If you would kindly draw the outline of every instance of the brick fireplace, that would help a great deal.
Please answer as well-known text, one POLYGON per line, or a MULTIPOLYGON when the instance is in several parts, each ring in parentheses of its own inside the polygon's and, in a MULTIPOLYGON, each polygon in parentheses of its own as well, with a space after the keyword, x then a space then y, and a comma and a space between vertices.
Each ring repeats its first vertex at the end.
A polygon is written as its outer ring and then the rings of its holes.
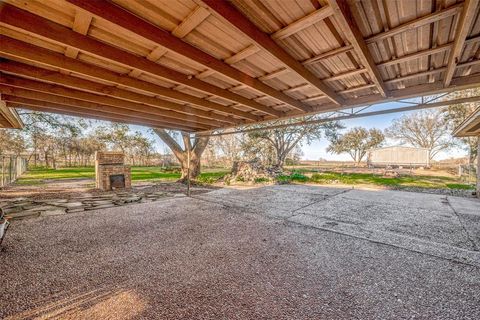
POLYGON ((124 165, 124 154, 121 152, 96 151, 95 156, 96 188, 103 190, 111 190, 127 188, 131 188, 131 177, 130 166, 124 165))

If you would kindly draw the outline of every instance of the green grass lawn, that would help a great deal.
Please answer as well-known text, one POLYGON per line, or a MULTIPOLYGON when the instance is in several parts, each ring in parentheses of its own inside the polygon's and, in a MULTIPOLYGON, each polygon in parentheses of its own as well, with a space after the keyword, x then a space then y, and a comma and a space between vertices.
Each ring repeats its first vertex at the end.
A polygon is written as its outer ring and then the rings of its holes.
MULTIPOLYGON (((79 167, 77 168, 65 168, 53 169, 37 168, 31 169, 16 181, 16 185, 38 185, 43 184, 45 179, 65 179, 88 178, 94 179, 95 175, 94 167, 79 167)), ((165 169, 160 167, 131 167, 132 181, 173 181, 178 180, 181 176, 179 172, 165 171, 165 169)), ((224 176, 229 171, 224 169, 204 169, 198 180, 201 182, 211 183, 224 176)))
MULTIPOLYGON (((365 185, 371 185, 396 188, 411 187, 445 189, 473 189, 472 185, 463 183, 457 179, 451 177, 439 176, 416 176, 385 177, 381 175, 369 173, 353 173, 321 172, 321 173, 303 169, 304 170, 295 170, 292 174, 278 177, 278 182, 283 183, 305 183, 328 184, 365 185)), ((95 179, 94 167, 80 167, 78 168, 60 168, 56 170, 52 169, 36 168, 30 170, 15 182, 18 185, 42 185, 46 179, 64 179, 87 178, 95 179)), ((131 167, 132 181, 177 181, 180 177, 180 173, 173 171, 167 171, 163 168, 159 167, 131 167)), ((211 169, 205 168, 198 179, 202 183, 213 183, 229 172, 229 169, 211 169)), ((265 181, 258 181, 259 184, 265 181)))
POLYGON ((314 173, 310 176, 306 175, 306 172, 294 172, 292 175, 280 177, 280 179, 286 181, 290 180, 296 182, 306 182, 322 184, 330 184, 337 183, 351 185, 374 185, 379 186, 400 188, 405 187, 410 187, 442 189, 473 189, 472 185, 462 183, 457 179, 451 177, 439 176, 422 176, 414 175, 410 176, 386 177, 380 175, 368 173, 346 173, 330 172, 314 173))

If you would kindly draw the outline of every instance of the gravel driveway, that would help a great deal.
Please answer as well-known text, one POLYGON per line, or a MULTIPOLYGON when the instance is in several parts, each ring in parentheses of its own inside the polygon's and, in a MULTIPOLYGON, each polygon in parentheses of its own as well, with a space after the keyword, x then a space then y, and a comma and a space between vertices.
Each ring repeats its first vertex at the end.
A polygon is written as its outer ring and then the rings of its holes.
POLYGON ((57 216, 43 217, 15 222, 7 234, 0 257, 0 318, 13 319, 349 319, 480 319, 480 204, 479 200, 395 191, 374 191, 304 186, 271 186, 247 190, 222 189, 188 198, 176 198, 163 201, 57 216))

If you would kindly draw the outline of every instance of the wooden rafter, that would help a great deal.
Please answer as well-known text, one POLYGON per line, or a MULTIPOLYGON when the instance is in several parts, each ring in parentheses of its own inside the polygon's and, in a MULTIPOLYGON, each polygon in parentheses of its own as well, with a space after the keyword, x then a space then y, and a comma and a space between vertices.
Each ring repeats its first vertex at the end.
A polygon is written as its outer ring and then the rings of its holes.
POLYGON ((418 18, 390 29, 389 31, 379 33, 366 39, 365 40, 367 44, 373 43, 396 35, 407 31, 416 29, 417 28, 449 17, 454 15, 458 13, 462 10, 463 3, 459 3, 434 13, 429 14, 420 18, 418 18))
MULTIPOLYGON (((231 79, 242 83, 262 93, 270 96, 291 106, 292 107, 302 111, 309 111, 309 107, 294 99, 280 92, 258 80, 235 68, 229 65, 229 63, 235 63, 247 56, 256 53, 259 49, 254 47, 250 47, 240 52, 229 58, 224 62, 193 46, 185 42, 166 31, 140 18, 126 10, 116 5, 106 1, 72 0, 66 0, 71 3, 95 15, 122 27, 156 43, 180 55, 184 56, 213 70, 231 79)), ((263 106, 260 108, 256 105, 255 109, 278 117, 280 114, 273 109, 263 106)), ((229 100, 235 101, 231 96, 229 100)), ((208 93, 216 94, 213 91, 208 93)), ((237 99, 237 102, 243 103, 237 99)))
POLYGON ((260 50, 257 46, 253 45, 250 45, 250 46, 228 58, 227 58, 223 61, 229 64, 234 64, 245 59, 254 54, 258 53, 260 50))
POLYGON ((335 18, 340 24, 347 38, 355 50, 364 68, 366 68, 372 80, 375 84, 381 95, 385 97, 389 93, 378 70, 369 50, 357 25, 350 11, 350 8, 345 0, 329 0, 330 5, 333 9, 335 18))
MULTIPOLYGON (((15 87, 57 95, 74 99, 81 100, 128 110, 147 113, 153 117, 155 116, 167 119, 171 122, 180 124, 190 121, 197 122, 212 126, 218 126, 219 122, 206 119, 202 119, 192 115, 184 115, 179 117, 177 113, 170 112, 147 106, 142 104, 126 101, 119 99, 106 96, 98 95, 57 85, 2 74, 0 78, 0 83, 7 86, 15 87)), ((6 89, 2 85, 2 90, 6 89)))
POLYGON ((466 0, 464 4, 462 12, 459 20, 457 26, 457 30, 455 34, 455 40, 449 56, 447 70, 444 79, 444 86, 448 87, 450 84, 456 69, 457 64, 460 62, 461 55, 464 47, 465 41, 476 13, 476 8, 478 5, 478 0, 466 0))
POLYGON ((69 58, 46 49, 31 45, 24 42, 3 36, 0 36, 0 41, 2 44, 0 47, 0 55, 9 58, 18 58, 25 60, 34 61, 52 67, 73 72, 93 78, 109 82, 115 85, 120 85, 144 91, 153 94, 185 102, 220 112, 237 116, 252 121, 258 121, 259 117, 252 114, 189 95, 148 82, 127 76, 118 74, 109 70, 98 67, 93 68, 88 64, 75 59, 69 58))
MULTIPOLYGON (((73 99, 64 98, 39 92, 31 91, 23 89, 7 88, 3 91, 7 91, 14 94, 4 94, 2 99, 9 102, 22 104, 26 104, 46 107, 49 106, 61 106, 62 109, 80 109, 86 112, 102 114, 107 118, 111 116, 113 121, 118 117, 123 117, 126 121, 129 117, 136 121, 141 121, 145 123, 160 125, 178 125, 175 123, 171 123, 167 120, 153 118, 141 113, 129 112, 126 110, 108 106, 94 104, 86 105, 81 103, 79 104, 73 99)), ((179 124, 184 128, 193 128, 198 127, 187 123, 179 124)), ((199 127, 204 127, 201 124, 199 127)))
MULTIPOLYGON (((123 65, 143 72, 151 75, 156 76, 229 100, 268 114, 274 116, 279 116, 283 113, 258 103, 249 99, 200 80, 194 77, 188 77, 179 72, 130 53, 87 36, 79 34, 68 28, 28 12, 5 3, 0 3, 0 22, 22 29, 27 32, 35 35, 39 35, 54 41, 123 65)), ((273 88, 266 86, 272 90, 275 91, 273 88)))
POLYGON ((179 38, 183 38, 187 35, 203 22, 210 14, 205 8, 201 7, 197 7, 196 9, 192 11, 190 15, 188 15, 186 19, 179 24, 172 32, 173 35, 179 38))
POLYGON ((311 58, 307 59, 302 62, 305 65, 309 65, 331 58, 336 57, 341 54, 354 50, 354 47, 351 45, 347 45, 334 49, 330 50, 315 56, 311 58))
POLYGON ((265 33, 258 29, 255 25, 232 6, 232 5, 225 1, 209 0, 201 0, 205 4, 227 23, 233 26, 243 34, 249 38, 253 43, 265 50, 284 64, 299 76, 323 93, 336 104, 340 104, 343 102, 343 98, 336 94, 330 87, 325 84, 308 70, 299 62, 290 55, 265 33))
MULTIPOLYGON (((81 34, 86 35, 90 26, 92 19, 92 15, 84 11, 80 10, 76 12, 75 18, 72 29, 77 32, 81 34)), ((67 47, 65 53, 66 56, 72 58, 77 58, 79 51, 78 49, 70 47, 67 47)))
POLYGON ((118 115, 103 111, 91 111, 81 108, 50 103, 42 101, 6 96, 6 102, 7 106, 13 108, 26 109, 34 111, 47 112, 94 119, 99 120, 141 125, 145 126, 172 129, 180 129, 186 131, 195 131, 201 128, 197 127, 191 127, 183 125, 178 126, 159 121, 154 121, 127 116, 118 115))
POLYGON ((22 121, 15 110, 15 109, 8 107, 4 101, 1 100, 5 100, 4 99, 3 95, 0 95, 0 121, 1 119, 0 125, 3 127, 21 129, 24 125, 22 121))
POLYGON ((309 27, 314 24, 325 19, 333 14, 333 9, 329 6, 325 6, 297 20, 285 27, 277 31, 271 35, 272 39, 278 40, 286 38, 304 29, 309 27))
POLYGON ((143 103, 148 106, 167 110, 163 113, 167 116, 170 115, 179 119, 187 118, 190 115, 196 116, 212 120, 216 120, 228 123, 238 123, 233 118, 211 113, 207 111, 196 109, 169 101, 149 96, 144 95, 112 86, 108 86, 92 81, 66 75, 56 72, 12 61, 0 61, 0 71, 12 74, 35 79, 73 88, 122 99, 127 101, 143 103))

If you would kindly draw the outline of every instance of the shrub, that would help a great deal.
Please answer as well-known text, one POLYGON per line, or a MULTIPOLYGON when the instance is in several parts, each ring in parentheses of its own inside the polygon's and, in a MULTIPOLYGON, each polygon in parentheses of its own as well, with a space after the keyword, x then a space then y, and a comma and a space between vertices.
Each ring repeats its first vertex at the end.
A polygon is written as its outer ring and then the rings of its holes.
POLYGON ((266 183, 270 181, 268 178, 264 177, 258 177, 260 178, 255 178, 254 181, 254 183, 266 183))
POLYGON ((293 181, 300 182, 306 182, 310 179, 308 177, 298 172, 295 172, 290 175, 290 179, 293 181))
POLYGON ((278 175, 276 179, 278 184, 288 184, 292 181, 291 180, 290 176, 286 175, 278 175))

